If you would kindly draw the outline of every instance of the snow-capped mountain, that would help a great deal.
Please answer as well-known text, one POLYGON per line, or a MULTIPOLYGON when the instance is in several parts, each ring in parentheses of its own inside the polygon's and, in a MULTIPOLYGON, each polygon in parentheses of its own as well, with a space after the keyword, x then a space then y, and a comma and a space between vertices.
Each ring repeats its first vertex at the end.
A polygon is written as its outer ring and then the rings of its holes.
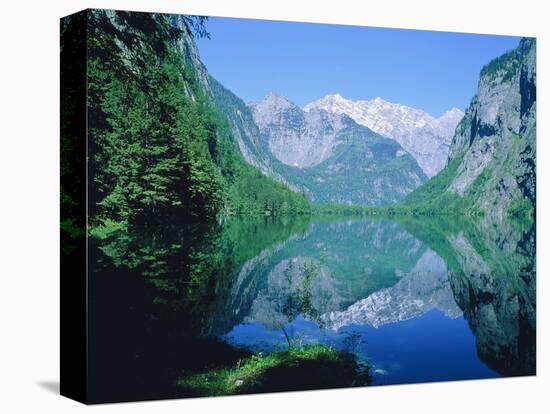
POLYGON ((457 125, 464 115, 462 111, 454 107, 437 119, 424 111, 403 105, 388 102, 379 97, 371 100, 363 100, 353 101, 345 98, 338 94, 332 94, 308 104, 303 108, 305 112, 321 109, 336 114, 345 114, 359 124, 366 126, 378 134, 397 141, 403 148, 413 156, 428 177, 432 177, 444 167, 446 163, 452 138, 457 125))
POLYGON ((283 96, 269 93, 261 102, 247 104, 260 134, 259 140, 263 142, 264 147, 276 161, 272 162, 272 168, 289 183, 305 193, 313 202, 361 205, 385 205, 394 203, 400 200, 427 180, 426 175, 413 157, 396 141, 378 134, 344 114, 313 108, 307 112, 283 96))

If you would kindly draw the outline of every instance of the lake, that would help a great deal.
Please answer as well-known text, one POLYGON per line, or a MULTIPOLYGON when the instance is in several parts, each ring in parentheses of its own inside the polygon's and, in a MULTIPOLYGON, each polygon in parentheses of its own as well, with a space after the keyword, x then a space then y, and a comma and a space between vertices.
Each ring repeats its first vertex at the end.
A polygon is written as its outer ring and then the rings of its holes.
POLYGON ((241 351, 265 355, 273 351, 319 343, 355 354, 369 369, 373 385, 395 384, 530 375, 536 374, 536 317, 535 235, 533 223, 483 218, 470 219, 451 217, 375 217, 316 216, 304 217, 229 218, 214 226, 175 226, 168 228, 136 228, 90 245, 90 380, 91 392, 104 400, 184 397, 175 385, 176 379, 222 365, 241 351))

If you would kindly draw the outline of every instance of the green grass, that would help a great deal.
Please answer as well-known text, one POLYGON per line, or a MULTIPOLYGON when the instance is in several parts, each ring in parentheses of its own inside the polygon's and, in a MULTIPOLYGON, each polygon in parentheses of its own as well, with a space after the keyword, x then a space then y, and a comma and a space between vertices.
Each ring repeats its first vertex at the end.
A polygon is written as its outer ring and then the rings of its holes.
POLYGON ((366 368, 359 364, 354 354, 347 352, 339 351, 324 345, 311 345, 298 348, 291 348, 286 350, 274 352, 265 356, 258 354, 240 360, 235 366, 213 369, 207 372, 193 375, 179 379, 176 384, 186 395, 199 396, 230 395, 235 394, 261 392, 270 392, 327 388, 333 388, 369 385, 371 380, 366 368))

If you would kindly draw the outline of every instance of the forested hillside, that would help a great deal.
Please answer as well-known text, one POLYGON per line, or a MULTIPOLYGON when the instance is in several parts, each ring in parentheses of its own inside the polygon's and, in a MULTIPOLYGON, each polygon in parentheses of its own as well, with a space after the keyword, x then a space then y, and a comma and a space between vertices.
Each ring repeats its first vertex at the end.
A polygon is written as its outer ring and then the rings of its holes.
POLYGON ((309 212, 309 203, 303 195, 291 191, 246 163, 234 145, 226 117, 217 111, 196 70, 185 57, 185 44, 193 41, 192 36, 207 36, 202 17, 152 15, 142 13, 94 10, 87 12, 88 26, 88 98, 89 211, 92 226, 118 223, 150 224, 213 220, 220 214, 277 214, 309 212))

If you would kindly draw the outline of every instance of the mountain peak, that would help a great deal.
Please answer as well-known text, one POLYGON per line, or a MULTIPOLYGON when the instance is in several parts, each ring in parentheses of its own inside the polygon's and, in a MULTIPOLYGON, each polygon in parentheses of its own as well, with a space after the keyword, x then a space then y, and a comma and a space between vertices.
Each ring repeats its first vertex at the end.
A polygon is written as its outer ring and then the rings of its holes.
POLYGON ((328 100, 337 101, 347 101, 341 94, 337 93, 333 94, 326 95, 324 99, 328 100))
POLYGON ((276 119, 279 118, 281 113, 292 113, 301 112, 301 109, 286 97, 272 92, 265 96, 262 100, 256 103, 248 104, 253 113, 257 125, 261 128, 271 123, 276 119))
POLYGON ((285 96, 273 92, 269 92, 263 99, 254 105, 262 105, 260 104, 268 105, 273 107, 277 107, 284 108, 297 106, 292 102, 285 96))
POLYGON ((440 118, 454 116, 460 116, 460 117, 464 116, 464 112, 461 110, 455 107, 453 107, 445 112, 440 118))
POLYGON ((345 98, 339 93, 330 94, 323 97, 304 106, 303 110, 307 112, 314 110, 324 110, 330 112, 336 113, 340 112, 337 108, 346 107, 354 103, 352 101, 345 98))
POLYGON ((464 112, 456 107, 453 107, 447 111, 441 116, 437 120, 440 130, 445 135, 446 139, 446 143, 450 144, 452 140, 452 136, 444 132, 452 131, 453 133, 457 126, 464 116, 464 112))

